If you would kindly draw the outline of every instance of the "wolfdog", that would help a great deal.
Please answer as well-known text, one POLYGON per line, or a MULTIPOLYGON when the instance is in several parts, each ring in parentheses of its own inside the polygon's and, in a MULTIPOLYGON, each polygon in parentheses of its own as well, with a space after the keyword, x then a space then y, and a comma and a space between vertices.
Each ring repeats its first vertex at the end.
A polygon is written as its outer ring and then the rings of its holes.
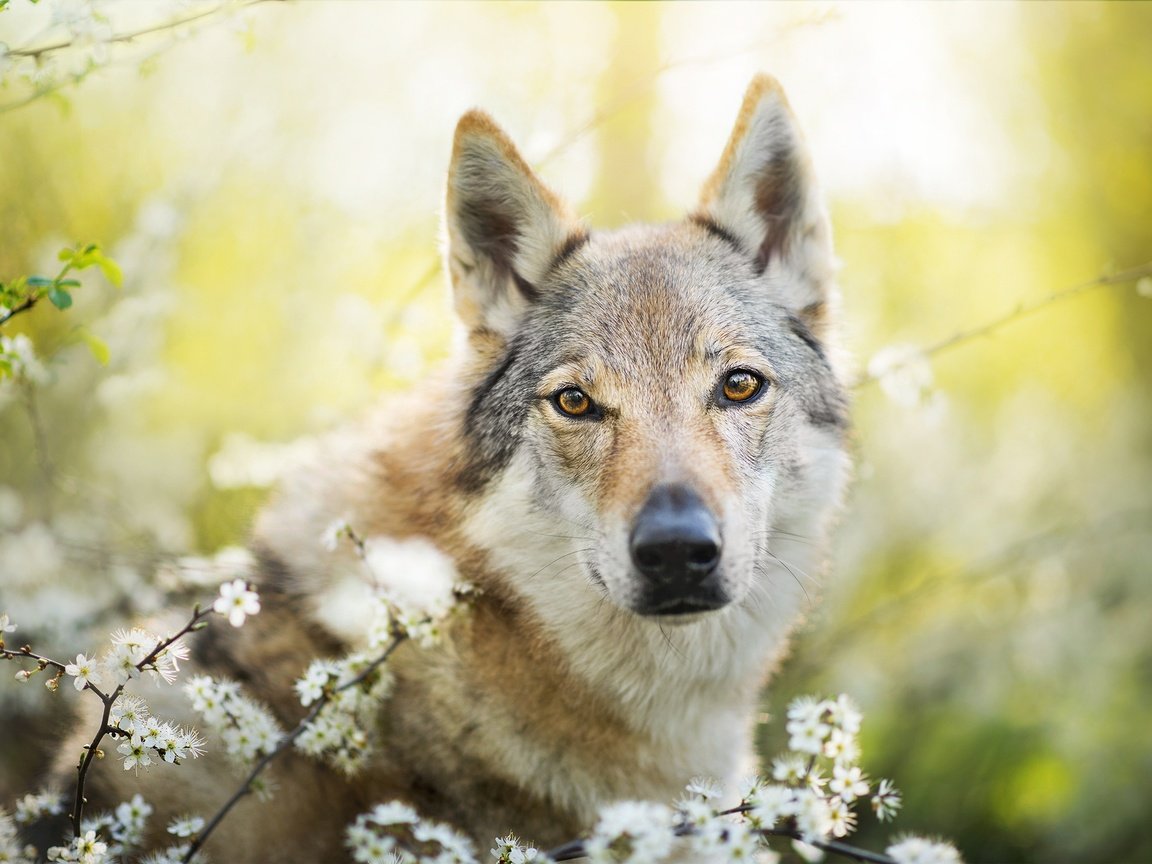
MULTIPOLYGON (((364 537, 427 538, 479 589, 467 613, 450 620, 439 647, 403 644, 391 660, 395 688, 380 713, 381 751, 353 781, 291 752, 270 769, 279 792, 268 806, 247 800, 223 825, 207 848, 221 861, 323 861, 340 859, 343 826, 374 803, 398 798, 484 844, 510 830, 547 847, 588 833, 601 806, 620 799, 673 800, 693 774, 728 780, 751 769, 751 735, 758 697, 807 601, 807 579, 823 566, 820 548, 846 476, 846 396, 834 361, 836 296, 830 229, 799 129, 779 84, 762 75, 750 85, 729 141, 692 214, 676 223, 591 232, 536 175, 490 116, 471 110, 457 125, 447 181, 446 260, 460 335, 447 369, 355 433, 336 437, 276 494, 253 530, 264 612, 240 631, 215 625, 199 638, 193 665, 243 682, 291 726, 303 715, 291 686, 313 657, 343 653, 360 640, 362 584, 352 549, 330 554, 317 539, 332 520, 344 516, 364 537)), ((163 811, 212 813, 226 795, 225 782, 195 765, 142 778, 144 794, 163 811)), ((120 780, 110 795, 140 788, 120 780)), ((180 715, 174 703, 157 714, 180 715)))

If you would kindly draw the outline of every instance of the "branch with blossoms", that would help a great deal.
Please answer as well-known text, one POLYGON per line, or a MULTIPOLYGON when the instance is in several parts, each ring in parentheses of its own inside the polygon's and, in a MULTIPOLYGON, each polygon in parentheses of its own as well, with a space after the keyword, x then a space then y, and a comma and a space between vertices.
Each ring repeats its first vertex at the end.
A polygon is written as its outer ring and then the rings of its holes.
MULTIPOLYGON (((800 697, 787 710, 788 751, 772 762, 771 778, 753 776, 741 782, 739 806, 721 809, 715 805, 725 794, 720 784, 706 778, 696 778, 686 786, 686 795, 672 807, 648 802, 621 802, 603 809, 591 838, 562 845, 544 854, 544 860, 563 861, 586 857, 597 864, 640 864, 664 860, 687 849, 694 859, 777 862, 778 856, 767 844, 769 838, 788 838, 802 850, 811 849, 870 864, 959 864, 961 858, 952 845, 916 837, 898 838, 881 854, 842 842, 857 827, 856 805, 866 800, 879 821, 892 820, 903 800, 890 780, 882 779, 874 786, 859 766, 860 751, 857 740, 863 716, 845 694, 833 700, 800 697)), ((516 860, 512 850, 529 853, 508 837, 492 852, 499 862, 516 860)), ((522 860, 537 860, 536 850, 522 860)))
POLYGON ((1134 284, 1138 296, 1152 299, 1152 261, 1063 288, 1029 303, 1021 303, 1013 310, 983 324, 966 329, 923 347, 911 345, 894 345, 880 350, 872 357, 864 371, 858 374, 851 386, 857 389, 876 382, 895 401, 910 405, 918 404, 932 388, 933 377, 929 359, 981 337, 989 336, 1007 326, 1037 313, 1053 305, 1102 287, 1134 284))
MULTIPOLYGON (((73 84, 79 84, 94 71, 110 65, 110 48, 140 43, 143 39, 167 33, 180 34, 195 25, 202 27, 238 14, 251 7, 268 3, 275 0, 245 0, 219 3, 188 14, 178 15, 141 28, 118 32, 112 30, 102 9, 90 0, 82 0, 61 15, 61 23, 68 28, 69 36, 48 43, 11 48, 0 42, 0 84, 6 83, 5 78, 12 72, 25 79, 32 88, 31 92, 22 98, 0 104, 0 113, 16 110, 73 84), (70 72, 66 75, 55 75, 52 61, 56 55, 73 55, 70 72)), ((158 51, 135 59, 147 61, 177 41, 173 39, 158 51)), ((9 0, 0 0, 0 10, 10 7, 9 0)))
MULTIPOLYGON (((788 838, 808 861, 821 852, 871 864, 961 864, 959 853, 948 843, 912 836, 897 837, 882 854, 859 848, 842 841, 856 826, 855 806, 865 800, 879 821, 889 821, 901 806, 901 795, 888 779, 873 785, 857 764, 860 754, 856 739, 863 717, 849 699, 843 695, 832 701, 801 697, 788 708, 789 752, 772 762, 771 778, 751 777, 741 782, 739 806, 721 809, 716 804, 725 794, 718 782, 696 777, 686 786, 686 795, 672 806, 642 801, 621 801, 602 808, 592 836, 544 852, 511 835, 497 839, 491 853, 497 864, 539 864, 585 858, 596 864, 652 864, 672 860, 698 860, 776 864, 781 856, 768 845, 769 838, 788 838)), ((444 864, 477 864, 472 843, 442 824, 426 821, 404 802, 383 803, 358 817, 346 832, 346 842, 355 861, 365 864, 440 862, 444 864)))
MULTIPOLYGON (((191 680, 185 689, 208 725, 221 730, 227 752, 249 767, 246 776, 177 860, 190 863, 219 825, 243 797, 267 790, 261 783, 263 772, 293 745, 307 755, 321 757, 349 775, 361 769, 373 749, 366 729, 372 728, 374 716, 390 688, 391 680, 382 668, 401 644, 411 639, 428 646, 439 640, 439 623, 457 608, 456 601, 472 591, 470 586, 448 583, 451 598, 416 608, 379 590, 374 596, 376 614, 368 632, 368 651, 355 651, 341 660, 315 660, 294 687, 307 713, 288 733, 281 733, 268 711, 242 693, 238 684, 201 675, 191 680)), ((344 519, 331 524, 319 539, 332 552, 346 539, 352 544, 369 584, 379 588, 382 544, 394 567, 408 569, 433 560, 427 557, 411 559, 394 553, 417 546, 416 556, 440 555, 421 547, 422 541, 398 543, 377 538, 362 538, 344 519)))
MULTIPOLYGON (((173 765, 204 754, 205 741, 198 733, 152 717, 144 701, 124 693, 131 681, 145 676, 171 684, 176 680, 180 661, 188 658, 189 648, 180 642, 184 637, 207 626, 206 618, 213 613, 226 615, 233 626, 241 626, 247 616, 260 612, 259 598, 241 578, 222 584, 219 596, 207 610, 195 605, 190 619, 173 634, 162 638, 138 627, 114 632, 110 646, 99 660, 78 654, 74 663, 66 663, 35 652, 26 644, 15 650, 8 648, 3 636, 16 630, 7 613, 0 615, 0 660, 34 661, 33 667, 19 669, 14 678, 24 683, 41 673, 51 673, 44 684, 52 692, 58 691, 61 678, 69 676, 78 692, 89 691, 102 701, 100 720, 77 765, 77 776, 70 817, 73 840, 71 846, 50 848, 47 853, 49 861, 99 861, 108 848, 84 819, 86 784, 94 761, 105 756, 101 746, 107 737, 121 741, 116 749, 122 756, 125 771, 153 765, 153 758, 173 765)), ((60 813, 62 805, 50 796, 32 796, 20 821, 29 821, 36 816, 60 813)), ((133 835, 143 835, 142 817, 103 822, 107 825, 138 826, 133 835)))

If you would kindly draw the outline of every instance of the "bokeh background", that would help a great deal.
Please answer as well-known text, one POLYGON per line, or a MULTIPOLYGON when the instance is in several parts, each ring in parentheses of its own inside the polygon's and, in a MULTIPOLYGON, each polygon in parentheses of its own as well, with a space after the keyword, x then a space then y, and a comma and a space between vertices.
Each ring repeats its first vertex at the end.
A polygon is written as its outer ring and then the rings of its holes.
MULTIPOLYGON (((843 267, 844 339, 856 368, 880 374, 855 388, 856 481, 836 534, 831 571, 810 584, 822 599, 799 634, 792 658, 765 695, 765 718, 779 716, 793 694, 849 692, 865 709, 864 762, 874 776, 893 776, 907 797, 897 828, 952 837, 971 862, 1152 861, 1152 277, 1093 287, 928 356, 916 352, 1069 287, 1152 261, 1152 5, 1146 3, 465 4, 314 2, 215 4, 14 0, 0 15, 0 41, 13 49, 75 40, 34 66, 0 50, 0 278, 56 272, 55 251, 72 242, 101 242, 126 274, 121 290, 89 271, 70 311, 42 306, 3 328, 30 336, 41 359, 23 380, 0 384, 0 605, 39 648, 57 656, 92 650, 99 635, 164 602, 164 572, 195 566, 244 538, 250 518, 304 438, 358 416, 384 394, 409 386, 445 354, 452 327, 438 257, 438 214, 454 119, 474 104, 494 112, 545 177, 599 227, 679 217, 718 158, 748 80, 759 69, 780 77, 803 124, 831 205, 843 267), (107 37, 203 12, 197 22, 121 43, 107 37), (108 343, 108 365, 91 356, 79 327, 108 343)), ((51 738, 44 720, 77 694, 16 685, 3 671, 0 682, 0 802, 34 786, 51 738)), ((864 817, 858 844, 882 849, 890 829, 864 817)), ((760 730, 766 756, 783 746, 782 723, 768 718, 760 730)))

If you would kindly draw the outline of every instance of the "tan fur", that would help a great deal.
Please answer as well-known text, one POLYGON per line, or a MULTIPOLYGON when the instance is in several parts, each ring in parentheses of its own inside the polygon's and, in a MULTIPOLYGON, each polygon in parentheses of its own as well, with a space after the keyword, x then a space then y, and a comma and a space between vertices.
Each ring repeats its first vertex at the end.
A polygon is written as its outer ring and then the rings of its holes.
MULTIPOLYGON (((330 521, 346 517, 362 537, 428 537, 480 591, 467 614, 452 621, 439 648, 404 644, 390 660, 396 687, 380 714, 380 751, 364 774, 347 782, 322 765, 289 753, 268 772, 280 791, 269 805, 246 802, 208 844, 215 861, 339 861, 343 827, 374 803, 399 798, 473 836, 482 859, 494 836, 511 830, 547 847, 589 832, 600 806, 627 797, 669 802, 696 773, 729 780, 750 768, 751 722, 760 686, 786 649, 786 636, 809 599, 806 578, 822 564, 818 547, 844 478, 843 418, 836 374, 802 326, 805 316, 831 328, 831 250, 822 208, 813 196, 805 156, 778 84, 762 76, 754 81, 720 165, 704 188, 700 218, 669 226, 630 228, 591 239, 563 202, 536 178, 504 133, 480 111, 464 115, 457 130, 447 192, 448 267, 465 338, 440 378, 351 432, 333 434, 314 465, 289 478, 257 522, 252 545, 266 560, 263 613, 239 632, 219 622, 201 636, 200 666, 215 674, 237 676, 290 727, 304 714, 289 690, 314 655, 335 656, 363 639, 358 609, 371 594, 350 544, 333 553, 321 547, 319 536, 330 521), (690 486, 714 515, 724 537, 718 576, 731 600, 723 609, 666 620, 636 613, 642 586, 629 559, 629 533, 649 494, 662 483, 690 486), (748 368, 765 378, 763 397, 736 408, 717 404, 716 388, 728 370, 748 368), (595 423, 563 416, 551 400, 560 388, 581 387, 605 412, 595 423), (786 177, 761 163, 765 154, 783 153, 802 173, 786 177), (773 221, 754 211, 769 200, 792 234, 778 244, 773 221)), ((213 813, 232 783, 217 752, 203 766, 152 769, 143 790, 165 819, 178 812, 213 813)), ((110 802, 136 789, 113 771, 102 772, 98 797, 110 802)), ((161 694, 155 713, 188 724, 192 719, 179 698, 161 694)))

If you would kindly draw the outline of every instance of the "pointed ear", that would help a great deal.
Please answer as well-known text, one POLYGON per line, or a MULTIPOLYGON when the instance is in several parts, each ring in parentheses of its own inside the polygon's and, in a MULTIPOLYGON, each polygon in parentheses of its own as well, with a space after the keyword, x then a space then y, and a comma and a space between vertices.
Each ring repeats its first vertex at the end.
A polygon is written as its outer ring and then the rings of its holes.
POLYGON ((719 164, 703 187, 696 221, 736 242, 755 262, 760 272, 783 272, 780 282, 786 304, 813 324, 820 324, 833 283, 834 265, 830 226, 811 171, 802 136, 779 83, 768 75, 758 75, 749 86, 735 126, 719 164))
POLYGON ((535 176, 504 132, 482 111, 470 111, 460 119, 456 131, 448 181, 446 215, 448 265, 452 280, 456 312, 470 331, 486 330, 508 338, 526 309, 538 296, 538 285, 558 261, 586 239, 586 231, 566 205, 535 176))

